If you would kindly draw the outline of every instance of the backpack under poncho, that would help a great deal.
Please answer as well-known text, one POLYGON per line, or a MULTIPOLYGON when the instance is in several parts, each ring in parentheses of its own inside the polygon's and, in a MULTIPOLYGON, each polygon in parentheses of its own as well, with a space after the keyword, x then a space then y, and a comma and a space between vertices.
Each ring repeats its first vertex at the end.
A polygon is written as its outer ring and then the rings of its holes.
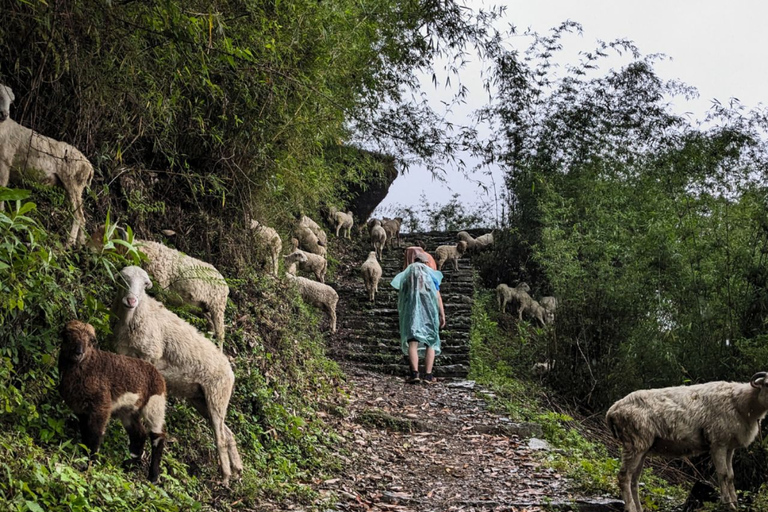
POLYGON ((437 356, 441 353, 439 333, 440 322, 438 296, 439 287, 443 277, 443 273, 431 269, 423 263, 416 262, 410 265, 402 272, 396 275, 390 284, 399 291, 398 298, 398 306, 401 343, 401 348, 404 354, 408 354, 409 341, 416 340, 419 344, 418 351, 419 357, 423 357, 427 347, 433 348, 437 356))

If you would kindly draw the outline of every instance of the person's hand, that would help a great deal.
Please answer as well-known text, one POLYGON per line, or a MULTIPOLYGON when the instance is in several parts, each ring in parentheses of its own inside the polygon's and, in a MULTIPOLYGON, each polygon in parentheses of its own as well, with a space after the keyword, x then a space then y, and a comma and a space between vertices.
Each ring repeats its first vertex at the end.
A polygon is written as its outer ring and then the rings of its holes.
POLYGON ((446 320, 444 316, 441 316, 440 321, 440 328, 442 329, 444 328, 446 324, 446 320))

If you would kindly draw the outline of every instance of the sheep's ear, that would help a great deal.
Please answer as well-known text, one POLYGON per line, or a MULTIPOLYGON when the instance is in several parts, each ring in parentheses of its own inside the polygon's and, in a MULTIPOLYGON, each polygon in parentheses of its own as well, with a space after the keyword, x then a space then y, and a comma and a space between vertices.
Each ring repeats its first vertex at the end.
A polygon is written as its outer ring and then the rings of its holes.
POLYGON ((13 92, 11 88, 9 86, 1 85, 1 86, 7 95, 9 100, 9 102, 11 102, 15 101, 15 97, 13 92))
POLYGON ((764 372, 759 372, 754 375, 750 381, 752 387, 757 389, 766 384, 766 377, 768 373, 764 372))
POLYGON ((151 289, 153 285, 152 286, 152 281, 149 279, 148 278, 145 282, 145 289, 151 289))

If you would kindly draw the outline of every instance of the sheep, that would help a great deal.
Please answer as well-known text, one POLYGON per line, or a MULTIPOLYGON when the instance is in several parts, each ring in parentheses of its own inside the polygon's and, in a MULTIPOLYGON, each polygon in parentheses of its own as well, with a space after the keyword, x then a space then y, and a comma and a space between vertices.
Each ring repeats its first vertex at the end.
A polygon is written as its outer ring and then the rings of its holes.
POLYGON ((298 225, 294 229, 294 237, 298 240, 300 249, 325 257, 326 253, 326 248, 324 243, 322 243, 315 233, 313 233, 311 229, 307 227, 298 225))
POLYGON ((75 320, 66 323, 62 331, 62 344, 58 361, 60 379, 59 392, 64 401, 77 415, 83 442, 90 452, 90 459, 94 460, 102 442, 110 416, 114 414, 120 419, 129 437, 130 458, 125 465, 140 463, 143 455, 147 433, 141 419, 146 423, 152 448, 148 479, 153 483, 158 480, 162 455, 166 440, 164 428, 166 400, 166 384, 158 370, 150 363, 134 358, 102 351, 95 348, 96 334, 92 325, 75 320))
MULTIPOLYGON (((65 189, 69 200, 73 208, 73 220, 66 247, 76 244, 83 245, 86 241, 85 227, 86 223, 83 208, 83 192, 86 187, 90 187, 94 174, 93 166, 79 150, 68 144, 42 135, 17 123, 9 117, 10 104, 15 99, 12 90, 8 87, 0 84, 0 187, 5 187, 11 182, 18 182, 24 179, 48 185, 58 185, 65 189)), ((0 201, 0 212, 5 205, 0 201)))
POLYGON ((386 244, 388 238, 385 229, 381 225, 381 221, 375 220, 371 228, 370 233, 371 242, 373 247, 374 251, 376 251, 379 259, 381 260, 383 257, 383 250, 386 244))
POLYGON ((330 328, 332 333, 336 333, 336 308, 338 301, 338 294, 333 288, 325 284, 314 281, 287 273, 286 276, 289 280, 295 283, 300 295, 305 302, 324 309, 330 318, 330 328))
POLYGON ((459 270, 458 261, 466 251, 467 247, 467 242, 461 241, 454 245, 439 245, 435 251, 435 257, 438 269, 441 271, 443 266, 447 261, 452 260, 454 265, 455 270, 459 270))
POLYGON ((476 238, 473 238, 470 234, 465 231, 461 231, 457 234, 458 240, 467 242, 467 249, 470 250, 481 249, 491 245, 494 243, 493 233, 487 233, 476 238))
POLYGON ((303 271, 308 272, 312 272, 320 283, 324 283, 327 270, 327 261, 324 257, 297 249, 284 257, 288 272, 295 275, 297 266, 303 271))
POLYGON ((740 383, 719 381, 702 384, 635 391, 614 403, 606 414, 606 420, 611 431, 622 447, 622 464, 618 477, 621 496, 625 503, 624 512, 642 512, 638 489, 643 463, 648 454, 670 457, 686 457, 709 451, 718 477, 722 502, 735 510, 737 502, 732 462, 735 449, 750 445, 760 431, 760 422, 768 410, 768 372, 759 372, 752 377, 749 383, 740 383))
POLYGON ((528 297, 529 300, 525 300, 523 297, 522 305, 523 303, 521 312, 539 321, 539 322, 543 328, 547 323, 547 318, 548 313, 547 309, 540 305, 540 303, 533 299, 528 297))
POLYGON ((366 260, 360 267, 366 289, 368 291, 369 301, 375 304, 375 296, 378 290, 378 284, 382 276, 382 269, 376 258, 376 251, 371 251, 366 260))
POLYGON ((393 245, 395 240, 397 241, 397 247, 400 247, 400 230, 403 220, 402 218, 398 217, 392 219, 385 219, 381 222, 381 226, 383 227, 387 235, 387 239, 390 249, 393 245))
POLYGON ((336 211, 332 211, 329 217, 331 224, 335 225, 336 233, 336 237, 339 237, 339 232, 342 228, 344 231, 344 237, 351 240, 351 231, 354 224, 354 218, 351 211, 346 212, 336 211))
POLYGON ((299 219, 298 226, 307 228, 317 237, 319 241, 321 246, 327 246, 327 236, 324 230, 313 220, 306 215, 302 215, 299 219))
POLYGON ((120 271, 119 279, 123 288, 118 290, 113 307, 116 320, 113 330, 118 353, 141 358, 153 364, 165 378, 169 394, 186 399, 202 416, 210 421, 213 429, 223 478, 221 483, 227 487, 231 476, 240 476, 243 468, 234 435, 224 422, 234 385, 234 375, 228 359, 212 342, 191 325, 166 308, 159 302, 145 293, 153 284, 145 271, 135 266, 127 266, 120 271))
MULTIPOLYGON (((147 256, 146 269, 162 288, 177 294, 183 303, 200 308, 212 328, 222 351, 225 334, 225 311, 230 290, 222 274, 212 265, 154 241, 135 239, 134 241, 140 251, 147 256)), ((89 244, 96 251, 103 247, 105 226, 101 225, 94 233, 89 244)), ((125 231, 118 227, 117 231, 124 237, 125 231)))
POLYGON ((524 282, 518 284, 514 289, 505 284, 499 284, 496 289, 497 300, 500 308, 500 312, 504 312, 508 302, 517 303, 519 306, 519 317, 522 321, 522 313, 523 303, 531 298, 530 297, 527 292, 529 292, 530 288, 528 284, 524 282))
POLYGON ((555 312, 557 308, 558 304, 556 297, 552 296, 544 296, 539 302, 546 311, 545 319, 547 320, 547 323, 553 323, 555 319, 555 312))
POLYGON ((282 247, 282 241, 279 235, 275 229, 266 226, 253 219, 251 222, 251 229, 254 230, 261 246, 259 249, 262 253, 264 260, 269 259, 270 271, 274 276, 278 276, 279 258, 282 247))

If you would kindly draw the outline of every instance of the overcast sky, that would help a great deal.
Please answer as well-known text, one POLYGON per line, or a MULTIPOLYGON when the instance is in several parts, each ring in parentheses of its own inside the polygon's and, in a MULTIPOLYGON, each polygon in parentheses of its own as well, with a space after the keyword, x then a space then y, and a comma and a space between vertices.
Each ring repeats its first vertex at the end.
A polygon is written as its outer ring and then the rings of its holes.
MULTIPOLYGON (((663 53, 671 58, 656 65, 657 73, 663 78, 678 79, 699 89, 700 99, 675 106, 678 113, 689 112, 700 118, 715 99, 725 102, 734 97, 750 108, 768 101, 768 31, 765 26, 768 15, 768 3, 755 0, 734 0, 730 2, 707 0, 647 0, 643 2, 622 2, 614 0, 507 0, 493 3, 507 5, 505 25, 514 24, 521 35, 528 28, 541 34, 567 20, 575 21, 583 25, 583 35, 570 35, 563 40, 568 55, 574 55, 580 50, 592 50, 598 40, 609 41, 620 38, 632 39, 643 54, 663 53)), ((428 171, 413 167, 408 173, 397 178, 379 209, 395 205, 416 206, 422 193, 426 193, 430 203, 446 203, 455 192, 460 194, 462 201, 475 204, 485 199, 476 185, 466 179, 458 172, 448 170, 446 185, 433 181, 428 171)), ((486 103, 487 95, 479 78, 480 63, 471 63, 462 74, 462 81, 471 90, 467 105, 455 110, 451 120, 458 124, 469 124, 466 114, 486 103)), ((436 90, 427 80, 423 89, 437 100, 450 97, 450 93, 442 87, 436 90)), ((516 36, 510 43, 523 51, 531 39, 516 36)), ((467 0, 469 5, 488 6, 489 2, 467 0)), ((497 188, 501 186, 501 174, 495 171, 497 188)), ((491 184, 490 177, 476 176, 478 180, 491 184)))

